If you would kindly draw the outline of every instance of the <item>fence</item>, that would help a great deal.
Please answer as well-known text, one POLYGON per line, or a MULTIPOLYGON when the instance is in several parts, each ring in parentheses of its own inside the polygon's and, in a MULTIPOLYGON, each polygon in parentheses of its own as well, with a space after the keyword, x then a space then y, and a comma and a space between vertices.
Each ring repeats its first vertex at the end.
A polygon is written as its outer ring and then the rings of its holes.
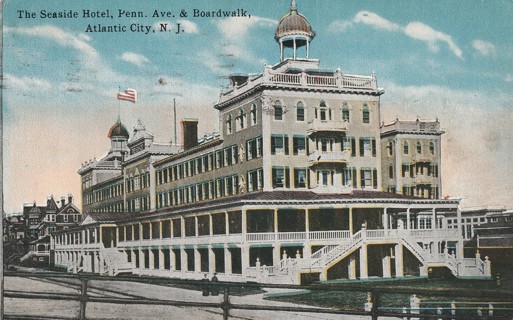
MULTIPOLYGON (((80 285, 80 294, 49 293, 5 290, 3 298, 72 301, 78 301, 80 305, 78 315, 71 318, 39 315, 35 316, 15 314, 5 314, 3 319, 28 319, 32 320, 65 319, 87 319, 87 303, 101 303, 131 305, 164 306, 204 308, 217 308, 222 310, 223 319, 230 319, 230 310, 234 309, 310 313, 320 313, 338 315, 351 315, 368 316, 372 319, 377 319, 381 317, 394 317, 404 319, 511 319, 513 315, 513 292, 474 291, 450 290, 436 290, 421 288, 404 288, 397 286, 369 285, 369 283, 296 286, 284 285, 265 285, 265 288, 300 289, 330 291, 357 292, 367 294, 367 300, 361 302, 362 310, 342 310, 329 308, 246 304, 234 304, 230 302, 231 290, 239 286, 260 288, 259 284, 241 283, 210 282, 209 285, 222 293, 222 301, 218 302, 185 301, 142 298, 101 297, 89 293, 90 281, 118 281, 159 285, 179 286, 184 285, 202 287, 205 283, 200 281, 182 280, 163 278, 140 277, 126 276, 112 277, 89 275, 73 275, 47 272, 43 273, 20 273, 6 272, 4 277, 12 277, 46 279, 52 278, 65 283, 66 279, 71 279, 80 285), (453 302, 449 308, 427 306, 421 308, 420 303, 411 308, 383 306, 381 297, 388 294, 424 295, 432 297, 459 297, 463 295, 470 298, 475 298, 485 301, 502 301, 494 304, 499 305, 510 304, 511 308, 500 307, 483 312, 483 307, 476 308, 470 315, 468 307, 456 309, 453 302), (455 310, 466 310, 466 313, 456 313, 455 310)), ((485 305, 491 306, 490 302, 481 302, 485 305)), ((433 306, 433 301, 428 302, 433 306)))

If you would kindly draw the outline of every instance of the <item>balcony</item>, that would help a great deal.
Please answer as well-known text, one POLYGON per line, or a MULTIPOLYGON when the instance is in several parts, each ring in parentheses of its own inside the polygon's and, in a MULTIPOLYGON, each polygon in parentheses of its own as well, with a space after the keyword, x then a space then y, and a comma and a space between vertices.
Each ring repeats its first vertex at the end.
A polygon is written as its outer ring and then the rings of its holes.
POLYGON ((332 131, 333 132, 342 132, 347 130, 347 122, 342 121, 326 120, 314 119, 314 120, 308 123, 308 133, 332 131))
POLYGON ((433 176, 421 175, 417 175, 413 178, 413 182, 417 185, 429 185, 434 184, 434 183, 436 180, 436 178, 431 177, 433 176))
POLYGON ((347 163, 350 155, 347 151, 332 151, 324 152, 316 150, 308 156, 308 163, 311 165, 315 165, 325 163, 347 163))

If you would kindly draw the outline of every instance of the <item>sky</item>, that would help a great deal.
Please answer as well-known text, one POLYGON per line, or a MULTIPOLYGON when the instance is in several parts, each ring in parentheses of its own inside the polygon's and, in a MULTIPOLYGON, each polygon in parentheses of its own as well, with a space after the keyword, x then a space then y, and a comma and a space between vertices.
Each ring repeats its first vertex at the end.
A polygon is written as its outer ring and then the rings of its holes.
MULTIPOLYGON (((3 1, 3 76, 4 208, 7 213, 20 212, 24 203, 37 202, 43 204, 51 194, 57 200, 71 192, 80 206, 80 178, 77 172, 83 162, 104 156, 110 145, 107 134, 119 114, 131 133, 139 118, 158 142, 170 142, 173 138, 173 100, 176 101, 178 118, 198 117, 200 134, 218 130, 218 118, 213 106, 218 99, 220 90, 228 84, 227 76, 234 73, 261 73, 264 67, 279 62, 279 47, 273 37, 279 18, 289 10, 290 0, 144 1, 54 1, 3 1), (116 100, 117 89, 134 88, 139 92, 136 104, 116 100), (92 32, 100 26, 126 27, 124 32, 92 32), (239 17, 216 17, 219 9, 223 11, 238 11, 239 17), (160 26, 168 24, 168 32, 160 32, 160 26), (59 18, 59 14, 76 18, 59 18)), ((443 196, 462 197, 462 207, 488 206, 513 208, 513 85, 513 0, 482 1, 476 0, 423 1, 297 0, 298 10, 308 19, 316 33, 310 49, 310 57, 319 59, 322 69, 340 69, 343 73, 366 75, 376 73, 378 85, 386 90, 381 99, 382 121, 424 119, 438 119, 446 133, 442 136, 442 162, 443 196)))

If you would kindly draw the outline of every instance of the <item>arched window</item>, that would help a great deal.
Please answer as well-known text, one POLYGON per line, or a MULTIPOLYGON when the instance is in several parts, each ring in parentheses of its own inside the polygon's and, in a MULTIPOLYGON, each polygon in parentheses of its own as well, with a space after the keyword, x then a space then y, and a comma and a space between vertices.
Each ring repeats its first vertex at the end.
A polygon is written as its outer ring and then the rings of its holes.
POLYGON ((407 141, 404 141, 403 148, 403 152, 405 155, 409 154, 409 146, 407 141))
POLYGON ((418 141, 416 146, 417 154, 422 154, 422 146, 420 142, 421 141, 418 141))
POLYGON ((245 125, 245 115, 243 110, 241 109, 239 109, 237 120, 238 124, 238 129, 244 129, 245 125))
POLYGON ((388 154, 389 156, 393 156, 393 141, 389 141, 388 146, 388 154))
POLYGON ((322 100, 321 100, 319 108, 319 117, 321 121, 331 120, 331 112, 326 106, 325 102, 322 100))
POLYGON ((296 107, 296 120, 299 121, 303 121, 305 120, 304 111, 304 106, 302 102, 298 102, 298 103, 296 107))
POLYGON ((368 107, 367 104, 364 104, 362 114, 362 122, 365 123, 370 123, 370 112, 368 107))
POLYGON ((435 146, 434 142, 430 142, 429 146, 430 154, 433 155, 435 154, 435 146))
POLYGON ((226 126, 227 134, 231 134, 232 132, 232 118, 231 114, 229 114, 227 115, 226 126))
POLYGON ((255 125, 257 122, 257 112, 256 105, 254 104, 252 104, 251 109, 251 125, 255 125))
POLYGON ((276 100, 274 106, 274 119, 277 120, 282 120, 283 118, 283 109, 280 101, 276 100))
POLYGON ((349 122, 350 120, 350 114, 349 107, 344 102, 344 105, 342 109, 342 120, 345 122, 349 122))

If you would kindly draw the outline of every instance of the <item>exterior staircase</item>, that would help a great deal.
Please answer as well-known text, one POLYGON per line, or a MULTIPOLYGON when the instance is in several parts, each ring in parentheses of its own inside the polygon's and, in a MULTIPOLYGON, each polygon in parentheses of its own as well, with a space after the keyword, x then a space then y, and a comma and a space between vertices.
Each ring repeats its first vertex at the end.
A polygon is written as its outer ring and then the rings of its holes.
POLYGON ((104 248, 103 245, 100 249, 100 253, 103 257, 104 261, 103 271, 111 276, 115 276, 121 273, 132 273, 134 267, 131 263, 126 261, 126 255, 118 251, 115 247, 108 248, 104 248))

